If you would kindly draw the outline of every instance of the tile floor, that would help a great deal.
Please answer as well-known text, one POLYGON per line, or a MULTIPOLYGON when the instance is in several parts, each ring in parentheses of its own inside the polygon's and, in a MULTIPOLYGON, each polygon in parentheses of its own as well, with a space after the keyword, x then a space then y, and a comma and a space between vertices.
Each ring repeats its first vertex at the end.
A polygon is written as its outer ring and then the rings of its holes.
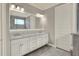
POLYGON ((27 56, 70 56, 71 54, 70 53, 60 49, 56 48, 46 45, 42 47, 26 55, 27 56))

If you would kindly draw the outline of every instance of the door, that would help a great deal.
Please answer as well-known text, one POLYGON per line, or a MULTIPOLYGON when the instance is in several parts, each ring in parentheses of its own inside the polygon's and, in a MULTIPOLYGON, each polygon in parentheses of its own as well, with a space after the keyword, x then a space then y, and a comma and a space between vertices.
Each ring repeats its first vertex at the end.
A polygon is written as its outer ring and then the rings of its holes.
POLYGON ((73 13, 73 4, 62 4, 64 5, 57 6, 55 9, 55 35, 56 47, 69 51, 71 47, 72 41, 70 34, 71 32, 72 34, 72 27, 73 13))
POLYGON ((1 55, 1 3, 0 5, 0 57, 1 55))

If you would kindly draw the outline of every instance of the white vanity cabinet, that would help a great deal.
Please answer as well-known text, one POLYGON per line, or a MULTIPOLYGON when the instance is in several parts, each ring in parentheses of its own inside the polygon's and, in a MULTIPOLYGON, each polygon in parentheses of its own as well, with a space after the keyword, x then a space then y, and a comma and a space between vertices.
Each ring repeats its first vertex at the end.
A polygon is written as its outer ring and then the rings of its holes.
POLYGON ((44 33, 46 34, 39 34, 31 35, 17 39, 12 39, 11 42, 11 56, 21 56, 26 54, 30 52, 43 46, 48 43, 48 34, 44 33))

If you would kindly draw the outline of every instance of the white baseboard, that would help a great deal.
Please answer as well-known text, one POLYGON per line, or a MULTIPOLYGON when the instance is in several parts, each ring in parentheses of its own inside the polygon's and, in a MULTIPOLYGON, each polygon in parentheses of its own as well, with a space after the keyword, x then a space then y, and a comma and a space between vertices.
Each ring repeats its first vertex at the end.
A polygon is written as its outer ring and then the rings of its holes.
POLYGON ((54 44, 48 43, 48 45, 56 48, 56 46, 54 44))
MULTIPOLYGON (((59 48, 59 47, 56 46, 57 45, 51 44, 51 43, 48 43, 48 45, 54 47, 54 48, 59 48)), ((70 52, 72 49, 69 50, 65 50, 66 51, 70 52)), ((63 48, 62 50, 64 50, 63 48)), ((61 48, 60 48, 61 49, 61 48)))

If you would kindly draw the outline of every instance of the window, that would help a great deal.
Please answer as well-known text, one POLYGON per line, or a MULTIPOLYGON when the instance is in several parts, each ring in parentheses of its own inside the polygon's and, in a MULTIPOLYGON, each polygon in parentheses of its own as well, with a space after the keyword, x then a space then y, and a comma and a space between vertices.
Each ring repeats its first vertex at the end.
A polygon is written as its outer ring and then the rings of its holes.
POLYGON ((15 17, 15 24, 18 25, 24 25, 24 20, 22 19, 16 19, 15 17))
POLYGON ((10 19, 10 29, 30 29, 30 18, 26 17, 28 18, 24 17, 12 16, 11 14, 10 19))

